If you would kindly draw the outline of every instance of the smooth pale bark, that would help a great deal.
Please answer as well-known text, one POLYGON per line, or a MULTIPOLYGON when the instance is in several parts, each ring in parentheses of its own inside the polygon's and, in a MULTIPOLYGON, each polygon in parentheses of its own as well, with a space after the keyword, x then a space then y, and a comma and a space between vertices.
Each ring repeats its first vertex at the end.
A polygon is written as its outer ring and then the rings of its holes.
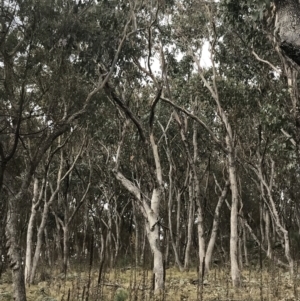
MULTIPOLYGON (((248 221, 244 220, 244 224, 245 226, 248 230, 250 234, 254 240, 264 253, 267 255, 267 251, 264 246, 261 242, 257 237, 254 232, 250 226, 247 222, 248 221)), ((273 258, 270 258, 272 261, 282 267, 286 268, 289 266, 283 262, 279 259, 274 256, 271 257, 273 258)))
MULTIPOLYGON (((180 260, 178 252, 178 248, 176 245, 177 239, 175 243, 173 232, 172 221, 172 207, 173 209, 172 202, 172 195, 171 191, 169 191, 168 208, 168 216, 169 232, 170 240, 172 247, 174 253, 175 261, 180 271, 183 271, 183 267, 180 260)), ((170 190, 172 189, 170 186, 170 190)))
MULTIPOLYGON (((38 193, 38 180, 36 177, 34 180, 34 189, 32 205, 30 218, 29 221, 27 231, 26 243, 25 264, 25 282, 28 284, 32 283, 31 281, 31 277, 33 265, 35 265, 33 274, 34 273, 35 275, 36 264, 38 263, 34 263, 35 258, 32 258, 32 254, 33 248, 32 249, 33 239, 33 228, 36 217, 37 211, 40 206, 44 196, 46 199, 46 194, 44 195, 45 191, 47 172, 46 172, 41 186, 40 189, 39 196, 38 193)), ((42 243, 37 240, 37 245, 38 245, 42 243)), ((50 254, 48 257, 50 261, 50 254)), ((47 229, 43 228, 42 231, 47 229)))
POLYGON ((239 287, 241 283, 241 275, 238 263, 238 212, 239 198, 236 165, 236 151, 234 141, 234 134, 226 112, 223 108, 219 96, 217 80, 219 77, 218 71, 215 65, 214 54, 215 50, 214 48, 216 39, 217 39, 213 17, 210 10, 208 10, 212 22, 209 23, 213 40, 211 52, 212 71, 213 75, 211 84, 205 77, 200 62, 197 56, 193 54, 193 58, 198 68, 198 73, 205 87, 207 88, 215 102, 216 106, 216 111, 221 120, 225 130, 225 139, 226 149, 224 146, 215 135, 211 129, 201 120, 198 118, 192 118, 203 126, 211 135, 213 139, 222 149, 227 156, 227 161, 229 177, 232 199, 230 219, 230 250, 231 272, 232 283, 234 287, 239 287))
MULTIPOLYGON (((179 257, 179 252, 178 248, 179 242, 178 236, 180 223, 180 207, 181 191, 177 191, 177 202, 176 225, 176 240, 174 239, 173 228, 172 214, 173 212, 173 200, 175 192, 174 186, 173 183, 173 175, 174 171, 173 168, 173 164, 171 156, 171 152, 169 146, 168 140, 165 134, 166 150, 166 152, 169 164, 169 175, 168 173, 169 178, 168 201, 168 220, 169 234, 169 238, 172 248, 174 254, 175 262, 181 272, 182 272, 184 268, 183 267, 179 257)), ((166 255, 166 262, 168 261, 167 258, 169 252, 167 252, 166 255)), ((164 132, 166 131, 163 128, 164 132)))
POLYGON ((175 243, 175 247, 177 251, 178 256, 180 257, 181 252, 180 251, 181 230, 181 204, 182 192, 180 191, 178 191, 176 199, 177 206, 176 217, 176 228, 175 243))
POLYGON ((154 289, 156 293, 157 293, 164 289, 164 274, 163 259, 162 254, 160 248, 160 237, 159 228, 160 228, 158 223, 159 219, 159 208, 161 196, 161 192, 159 188, 153 190, 151 201, 151 210, 146 210, 148 221, 146 224, 146 230, 148 239, 151 249, 153 256, 154 261, 153 262, 154 284, 154 289))
POLYGON ((25 264, 25 282, 29 284, 29 281, 31 270, 32 248, 33 229, 34 225, 35 219, 39 205, 38 200, 38 180, 36 177, 34 180, 33 191, 33 195, 31 211, 27 229, 26 245, 25 264))
POLYGON ((64 216, 64 220, 60 219, 56 214, 54 211, 53 213, 60 224, 61 227, 63 231, 63 266, 62 266, 64 274, 66 275, 69 261, 69 231, 70 225, 72 222, 79 209, 80 209, 83 204, 85 200, 91 184, 91 174, 90 172, 89 181, 89 182, 86 189, 83 194, 81 200, 80 200, 71 214, 69 214, 69 209, 68 205, 70 202, 68 201, 72 196, 68 193, 66 197, 67 199, 65 206, 64 216))
POLYGON ((215 136, 213 131, 199 118, 185 109, 177 105, 170 100, 164 97, 161 98, 163 101, 170 104, 175 108, 183 112, 201 125, 211 136, 214 141, 224 152, 227 156, 229 179, 230 183, 232 186, 232 203, 233 205, 231 213, 231 217, 230 226, 232 230, 232 233, 230 241, 230 250, 231 256, 230 256, 232 264, 231 270, 232 282, 235 287, 240 286, 240 271, 238 266, 237 253, 237 227, 238 203, 238 198, 237 179, 235 163, 235 155, 234 136, 232 132, 231 126, 228 120, 227 116, 225 112, 222 108, 219 98, 216 82, 216 69, 214 65, 214 61, 212 58, 213 68, 213 88, 203 75, 202 70, 200 63, 196 56, 193 56, 195 62, 198 66, 199 74, 204 84, 210 92, 216 103, 217 107, 217 112, 221 119, 224 126, 226 130, 226 147, 224 147, 223 143, 215 136))
MULTIPOLYGON (((156 293, 160 293, 164 288, 164 272, 163 257, 160 248, 160 207, 162 198, 163 188, 162 169, 157 144, 156 144, 153 132, 153 125, 155 114, 155 108, 160 98, 163 89, 159 87, 156 95, 151 105, 149 124, 149 140, 147 140, 148 146, 150 146, 152 152, 151 159, 154 160, 154 166, 148 166, 155 172, 151 173, 154 180, 151 200, 149 205, 149 202, 145 197, 140 189, 123 175, 118 169, 120 162, 119 163, 121 145, 122 145, 125 137, 126 127, 126 122, 123 129, 121 139, 118 146, 116 160, 116 166, 113 171, 118 181, 131 193, 135 196, 140 210, 144 216, 146 223, 146 230, 148 239, 153 256, 154 291, 156 293)), ((147 141, 142 127, 137 118, 124 106, 121 108, 128 110, 126 112, 138 128, 144 143, 147 141)), ((111 95, 114 100, 119 101, 115 93, 111 94, 111 95)), ((147 145, 144 144, 145 152, 149 154, 149 150, 146 149, 147 145)), ((147 154, 146 160, 150 159, 147 154)))
POLYGON ((189 172, 189 184, 188 190, 189 200, 188 223, 187 240, 185 253, 185 257, 184 268, 188 269, 192 235, 192 231, 194 220, 194 204, 196 203, 198 207, 197 212, 198 253, 199 259, 199 270, 202 271, 203 262, 205 258, 205 246, 203 210, 200 198, 200 191, 198 175, 197 164, 198 155, 197 132, 197 127, 195 121, 193 124, 193 154, 191 154, 189 145, 187 142, 186 133, 188 124, 186 116, 182 119, 177 112, 174 111, 173 114, 176 121, 180 129, 181 139, 183 143, 188 161, 191 168, 189 172))
POLYGON ((126 189, 135 196, 138 201, 137 205, 140 205, 140 209, 144 216, 147 222, 145 224, 147 237, 153 256, 153 273, 155 278, 154 285, 154 291, 157 293, 161 292, 164 288, 164 276, 163 257, 160 248, 159 223, 159 209, 161 198, 161 188, 154 188, 152 194, 151 201, 149 206, 138 187, 136 187, 133 183, 123 176, 121 172, 115 170, 115 176, 126 189))
MULTIPOLYGON (((198 246, 199 266, 199 271, 203 272, 203 264, 205 260, 206 254, 205 237, 204 218, 202 206, 200 199, 200 192, 199 181, 196 172, 196 170, 194 170, 195 173, 193 177, 194 179, 195 190, 195 194, 196 202, 198 206, 197 213, 197 224, 198 242, 198 246)), ((203 274, 202 277, 204 276, 203 274)))
POLYGON ((284 242, 285 256, 289 264, 290 273, 293 274, 294 272, 294 261, 291 255, 289 234, 288 231, 285 227, 281 221, 272 192, 273 186, 275 167, 275 162, 271 159, 271 165, 270 178, 268 183, 262 169, 261 163, 256 170, 254 169, 260 181, 261 193, 263 198, 268 206, 268 208, 272 215, 273 221, 276 227, 276 231, 283 236, 284 242))
MULTIPOLYGON (((40 224, 38 228, 37 236, 37 240, 34 255, 32 261, 32 267, 28 266, 28 270, 31 273, 26 276, 29 278, 29 281, 31 285, 34 281, 38 264, 40 258, 41 250, 43 242, 43 238, 44 232, 48 218, 50 207, 54 201, 59 191, 61 182, 64 177, 62 179, 63 157, 63 153, 61 150, 60 162, 60 166, 58 171, 57 180, 57 184, 56 188, 52 193, 49 200, 47 200, 47 196, 45 195, 44 201, 44 205, 42 214, 42 218, 40 224)), ((29 255, 31 256, 31 251, 29 255)))
POLYGON ((40 257, 42 245, 43 245, 43 239, 44 231, 48 217, 49 210, 51 203, 48 202, 44 204, 44 206, 42 215, 42 219, 38 229, 37 237, 37 241, 33 258, 32 262, 32 266, 30 276, 30 280, 29 280, 31 284, 34 282, 36 271, 40 257))
MULTIPOLYGON (((197 222, 198 242, 199 270, 202 274, 203 272, 203 265, 205 260, 206 254, 205 235, 204 218, 204 214, 200 197, 200 186, 198 177, 197 162, 198 156, 198 152, 197 127, 195 121, 193 124, 193 155, 191 159, 192 164, 194 189, 195 201, 198 207, 197 212, 197 222)), ((200 276, 203 278, 204 274, 200 276)))
POLYGON ((202 271, 203 269, 203 263, 205 259, 206 255, 205 247, 204 226, 203 214, 201 209, 200 208, 202 207, 198 207, 197 216, 197 223, 198 241, 198 247, 199 265, 199 271, 202 271))
POLYGON ((195 202, 194 193, 194 187, 192 177, 192 173, 190 173, 189 191, 188 196, 189 194, 188 209, 187 225, 186 240, 186 244, 184 262, 184 269, 188 271, 190 264, 190 254, 192 239, 192 233, 194 221, 194 200, 195 202))
POLYGON ((218 202, 215 209, 213 223, 209 242, 208 242, 205 259, 205 267, 206 271, 210 271, 210 268, 212 256, 217 236, 217 234, 219 227, 220 215, 220 211, 227 195, 229 186, 229 181, 226 181, 225 185, 223 189, 220 198, 219 196, 218 202))
POLYGON ((112 224, 111 222, 112 220, 110 216, 111 216, 111 212, 106 213, 108 217, 108 221, 105 221, 102 217, 102 222, 105 226, 107 230, 106 235, 106 242, 105 240, 106 247, 105 252, 106 250, 106 256, 105 254, 106 259, 109 264, 109 268, 111 269, 113 268, 114 258, 114 254, 113 250, 115 250, 113 246, 113 240, 116 247, 116 240, 112 232, 112 224))
POLYGON ((68 242, 69 238, 69 226, 67 222, 63 227, 62 225, 63 233, 63 272, 65 276, 67 273, 68 264, 69 256, 69 246, 68 242))
POLYGON ((114 238, 115 244, 115 250, 113 258, 113 264, 115 264, 117 260, 117 258, 119 254, 121 242, 121 237, 120 237, 122 225, 122 216, 124 216, 124 211, 126 210, 127 206, 130 202, 130 201, 126 203, 124 207, 123 205, 121 212, 119 213, 117 209, 117 201, 118 201, 115 197, 114 202, 115 205, 113 217, 115 228, 115 240, 114 238))
POLYGON ((229 178, 232 198, 231 204, 230 227, 230 250, 231 272, 232 282, 234 287, 239 287, 241 284, 241 276, 239 267, 238 262, 238 211, 239 197, 237 179, 236 164, 234 150, 232 144, 232 139, 227 134, 226 139, 226 143, 228 151, 227 158, 228 158, 228 162, 229 178))
MULTIPOLYGON (((155 141, 154 136, 152 132, 152 126, 150 121, 151 134, 149 138, 151 145, 155 164, 156 182, 156 186, 153 191, 151 199, 150 208, 152 210, 149 210, 149 206, 146 206, 146 202, 144 199, 144 207, 147 217, 148 223, 146 223, 146 227, 147 235, 149 240, 150 246, 154 256, 153 269, 154 277, 154 289, 155 293, 160 293, 164 288, 164 272, 163 257, 160 248, 160 208, 162 196, 163 189, 162 170, 158 151, 158 147, 155 141)), ((151 114, 154 113, 155 103, 152 103, 152 110, 151 114)), ((158 97, 161 92, 162 91, 158 92, 158 97)), ((156 101, 160 98, 156 98, 155 102, 156 101)))

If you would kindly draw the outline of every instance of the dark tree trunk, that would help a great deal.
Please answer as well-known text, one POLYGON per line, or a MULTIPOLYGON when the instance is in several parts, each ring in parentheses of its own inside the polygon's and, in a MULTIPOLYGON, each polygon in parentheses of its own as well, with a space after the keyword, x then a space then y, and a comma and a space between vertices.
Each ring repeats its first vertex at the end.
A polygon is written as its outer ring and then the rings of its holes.
POLYGON ((6 233, 8 253, 8 257, 10 266, 12 273, 12 277, 14 288, 14 300, 19 301, 26 301, 26 296, 24 275, 24 271, 22 263, 21 251, 19 239, 18 222, 18 213, 19 215, 18 208, 19 198, 17 197, 12 199, 9 205, 7 217, 6 229, 6 233))

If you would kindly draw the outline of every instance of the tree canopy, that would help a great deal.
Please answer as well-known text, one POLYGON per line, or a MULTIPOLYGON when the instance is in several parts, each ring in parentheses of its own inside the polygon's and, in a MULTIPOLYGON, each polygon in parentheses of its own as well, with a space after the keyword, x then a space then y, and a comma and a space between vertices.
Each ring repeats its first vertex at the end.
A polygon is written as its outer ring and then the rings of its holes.
POLYGON ((73 260, 86 260, 88 254, 96 254, 100 266, 117 267, 129 261, 141 266, 153 268, 155 292, 164 289, 164 269, 174 264, 182 271, 197 265, 200 272, 210 272, 212 256, 230 262, 233 287, 241 286, 241 270, 252 260, 257 261, 255 250, 258 246, 267 257, 294 273, 298 256, 300 226, 299 211, 299 159, 300 127, 298 74, 300 61, 300 12, 298 0, 146 1, 135 0, 125 1, 75 1, 69 0, 41 1, 1 0, 0 21, 0 211, 3 218, 0 222, 0 274, 10 268, 13 276, 15 300, 26 301, 25 283, 37 282, 41 264, 50 266, 56 261, 65 275, 73 260))

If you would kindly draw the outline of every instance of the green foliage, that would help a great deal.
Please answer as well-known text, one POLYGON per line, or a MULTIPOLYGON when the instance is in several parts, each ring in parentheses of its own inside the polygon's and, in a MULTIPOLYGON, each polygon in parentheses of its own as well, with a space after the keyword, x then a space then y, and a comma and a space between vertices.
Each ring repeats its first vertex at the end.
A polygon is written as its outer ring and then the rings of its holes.
POLYGON ((11 293, 6 292, 4 293, 0 293, 0 298, 1 298, 0 300, 7 301, 13 301, 14 299, 13 294, 11 293))
POLYGON ((117 289, 117 290, 114 297, 114 301, 126 301, 128 298, 128 292, 124 289, 121 288, 117 289))
MULTIPOLYGON (((133 262, 135 244, 129 246, 137 228, 144 228, 144 218, 134 197, 117 182, 112 171, 116 166, 116 157, 119 153, 119 171, 141 191, 144 201, 149 205, 153 189, 156 185, 154 156, 149 141, 149 117, 158 87, 163 87, 163 96, 202 120, 223 145, 226 138, 226 126, 221 119, 220 105, 232 128, 243 213, 250 221, 255 232, 259 226, 259 212, 262 196, 254 170, 260 163, 267 179, 270 179, 271 161, 275 162, 274 181, 272 191, 282 218, 292 229, 292 240, 298 247, 297 227, 294 214, 299 196, 299 160, 297 152, 290 139, 282 134, 282 128, 294 137, 298 131, 285 76, 271 71, 270 65, 255 59, 253 50, 263 59, 282 69, 282 63, 273 46, 267 22, 271 1, 229 0, 203 5, 203 1, 165 1, 156 7, 152 1, 138 1, 133 13, 128 1, 31 1, 10 1, 18 4, 18 10, 3 8, 4 13, 1 17, 0 72, 0 133, 1 159, 11 151, 15 136, 18 143, 12 160, 5 171, 5 198, 17 194, 24 183, 24 198, 18 205, 24 214, 19 215, 20 233, 26 233, 26 222, 29 218, 33 189, 31 178, 37 177, 41 182, 45 174, 48 185, 43 193, 46 201, 56 187, 61 151, 63 155, 63 172, 67 172, 82 145, 83 150, 72 173, 60 183, 60 191, 53 203, 47 223, 49 240, 53 245, 61 246, 54 240, 63 232, 57 218, 64 222, 78 205, 92 172, 91 186, 83 206, 78 209, 69 233, 70 254, 76 259, 87 254, 82 248, 94 238, 98 249, 107 243, 108 256, 120 252, 113 264, 123 266, 133 262), (128 32, 107 85, 85 104, 86 97, 104 77, 99 78, 99 73, 110 70, 127 22, 128 32), (197 65, 203 45, 208 43, 212 47, 215 70, 197 65), (132 115, 143 131, 147 142, 142 142, 132 115), (39 153, 48 137, 52 137, 47 152, 39 153), (26 169, 33 172, 26 186, 24 181, 26 169), (219 104, 207 86, 217 91, 219 104), (70 122, 68 118, 79 112, 83 113, 70 122), (58 129, 62 129, 56 137, 50 135, 58 129), (137 28, 133 25, 132 14, 136 18, 137 28), (148 62, 156 61, 148 70, 148 62), (118 104, 109 91, 118 97, 118 104), (123 129, 127 119, 131 122, 123 129), (16 132, 19 119, 20 131, 16 132)), ((173 200, 171 216, 174 231, 177 222, 176 209, 182 207, 179 217, 179 257, 183 259, 186 237, 186 222, 190 198, 188 184, 191 168, 189 152, 194 155, 199 178, 201 201, 193 208, 203 204, 206 230, 212 227, 214 207, 220 194, 215 177, 221 186, 227 176, 227 154, 214 141, 206 129, 178 110, 159 100, 154 111, 153 135, 156 142, 162 170, 163 184, 163 198, 160 208, 161 223, 168 229, 168 197, 173 200), (198 131, 194 142, 193 138, 193 126, 198 131), (197 151, 193 154, 195 141, 199 144, 197 151), (181 197, 177 203, 176 196, 180 191, 181 197)), ((229 238, 229 210, 225 209, 221 216, 221 234, 229 238)), ((128 299, 128 291, 121 289, 116 291, 114 301, 120 301, 128 299)), ((37 226, 41 220, 42 201, 38 211, 37 226)), ((219 240, 219 244, 230 246, 227 242, 219 240)), ((53 258, 59 257, 55 249, 53 258)), ((196 256, 196 246, 192 251, 196 256)))
POLYGON ((236 0, 224 0, 220 3, 229 10, 230 14, 228 17, 231 21, 237 20, 240 21, 246 16, 249 16, 252 21, 257 22, 257 21, 261 22, 264 18, 265 17, 264 13, 269 10, 271 9, 271 0, 244 0, 240 1, 236 0))

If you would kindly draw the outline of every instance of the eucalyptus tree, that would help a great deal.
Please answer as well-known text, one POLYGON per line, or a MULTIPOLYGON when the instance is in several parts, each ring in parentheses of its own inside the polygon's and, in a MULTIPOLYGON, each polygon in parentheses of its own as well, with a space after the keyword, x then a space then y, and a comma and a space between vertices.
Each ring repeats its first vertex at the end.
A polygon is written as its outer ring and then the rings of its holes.
MULTIPOLYGON (((268 255, 271 256, 270 227, 269 216, 270 214, 274 231, 282 239, 291 274, 293 271, 293 261, 288 230, 287 218, 283 213, 281 208, 289 205, 285 200, 285 206, 281 202, 286 199, 285 189, 280 188, 281 172, 285 173, 287 167, 291 170, 300 163, 294 160, 298 157, 297 143, 298 139, 298 113, 296 108, 298 103, 297 70, 297 33, 299 29, 298 25, 298 1, 244 1, 240 2, 230 1, 223 4, 230 12, 227 16, 232 29, 244 44, 244 49, 250 53, 261 65, 263 73, 256 68, 253 78, 255 80, 252 84, 253 88, 258 87, 260 94, 256 96, 258 108, 255 118, 257 125, 257 132, 250 133, 254 142, 252 146, 244 144, 243 149, 247 149, 248 164, 255 173, 258 181, 257 185, 260 196, 262 200, 261 204, 264 208, 267 241, 268 245, 268 255), (288 97, 291 101, 287 102, 288 97)), ((248 66, 257 66, 255 61, 248 66)), ((290 204, 295 203, 290 199, 290 204)), ((284 181, 289 182, 288 177, 284 181)))
MULTIPOLYGON (((59 144, 48 150, 49 155, 46 160, 44 175, 41 188, 38 197, 36 190, 34 193, 31 213, 28 225, 27 234, 26 256, 25 265, 25 279, 27 283, 33 283, 35 278, 36 272, 42 249, 43 240, 45 233, 49 215, 51 212, 57 218, 63 230, 63 261, 62 270, 66 273, 69 254, 69 247, 68 243, 69 239, 69 231, 70 225, 78 211, 84 202, 91 184, 91 174, 92 168, 86 159, 87 166, 90 171, 86 176, 85 182, 79 172, 78 161, 82 161, 82 158, 86 157, 86 140, 83 136, 81 145, 76 145, 73 140, 68 137, 62 142, 63 136, 59 138, 59 144), (36 242, 35 249, 32 257, 33 231, 33 227, 35 223, 36 214, 38 209, 41 211, 40 222, 37 227, 36 242), (59 162, 57 165, 52 162, 53 157, 57 152, 59 155, 59 162), (66 144, 73 142, 71 148, 68 152, 66 144), (63 212, 56 212, 57 207, 63 212), (59 202, 59 206, 55 206, 55 202, 59 202), (74 177, 74 172, 80 178, 74 177), (78 185, 80 185, 80 190, 82 193, 78 191, 78 185), (53 172, 57 169, 57 174, 53 172), (50 164, 55 166, 51 168, 50 164), (47 187, 44 186, 47 182, 47 187)), ((35 186, 38 185, 36 178, 35 180, 34 190, 39 189, 35 186)), ((76 135, 73 129, 72 136, 76 135)), ((81 134, 85 135, 84 130, 81 134)))
MULTIPOLYGON (((55 2, 43 1, 2 1, 1 10, 1 63, 2 83, 1 88, 3 128, 1 130, 1 179, 4 183, 5 193, 1 193, 2 203, 6 201, 8 210, 6 222, 6 234, 9 260, 13 275, 14 288, 16 300, 26 300, 20 244, 18 230, 20 207, 27 193, 37 168, 45 154, 57 137, 70 130, 70 126, 76 124, 79 117, 83 116, 91 99, 105 84, 114 71, 114 67, 128 33, 128 19, 125 12, 121 13, 124 18, 119 18, 118 22, 107 24, 100 21, 111 14, 114 18, 115 6, 108 6, 113 3, 98 4, 93 1, 88 1, 81 3, 66 1, 55 2), (107 74, 100 76, 99 71, 95 67, 94 61, 106 63, 110 68, 107 74), (94 81, 86 80, 91 70, 95 74, 94 81), (20 168, 13 170, 9 164, 14 165, 19 161, 20 168), (94 53, 95 46, 99 52, 94 53), (91 51, 94 57, 89 57, 91 51), (11 170, 10 176, 6 171, 11 170), (113 44, 111 37, 115 37, 113 44)), ((118 19, 112 18, 112 22, 118 19)))
MULTIPOLYGON (((227 156, 227 165, 232 196, 231 211, 230 249, 231 259, 231 273, 234 286, 240 286, 240 274, 237 257, 238 235, 237 231, 238 227, 238 213, 239 199, 236 164, 236 152, 234 128, 226 113, 220 92, 219 93, 218 82, 221 78, 215 64, 214 54, 215 50, 215 45, 218 39, 215 20, 216 4, 210 6, 203 2, 199 2, 195 11, 195 3, 183 4, 178 6, 178 11, 176 17, 176 25, 174 30, 175 34, 175 42, 186 54, 190 55, 196 65, 199 77, 209 92, 211 97, 215 104, 215 112, 224 128, 225 132, 222 137, 218 138, 214 132, 210 130, 211 135, 227 156), (201 41, 201 35, 206 37, 211 41, 212 75, 208 78, 200 64, 198 54, 204 41, 201 41), (204 22, 207 20, 209 23, 208 29, 204 31, 195 31, 194 24, 195 20, 204 22), (184 23, 188 17, 189 23, 184 23)), ((198 221, 199 225, 198 231, 200 268, 205 257, 205 251, 203 233, 203 225, 200 225, 203 213, 199 211, 198 221)), ((194 171, 194 177, 197 176, 196 171, 194 171)), ((200 205, 198 210, 202 209, 200 205)))

